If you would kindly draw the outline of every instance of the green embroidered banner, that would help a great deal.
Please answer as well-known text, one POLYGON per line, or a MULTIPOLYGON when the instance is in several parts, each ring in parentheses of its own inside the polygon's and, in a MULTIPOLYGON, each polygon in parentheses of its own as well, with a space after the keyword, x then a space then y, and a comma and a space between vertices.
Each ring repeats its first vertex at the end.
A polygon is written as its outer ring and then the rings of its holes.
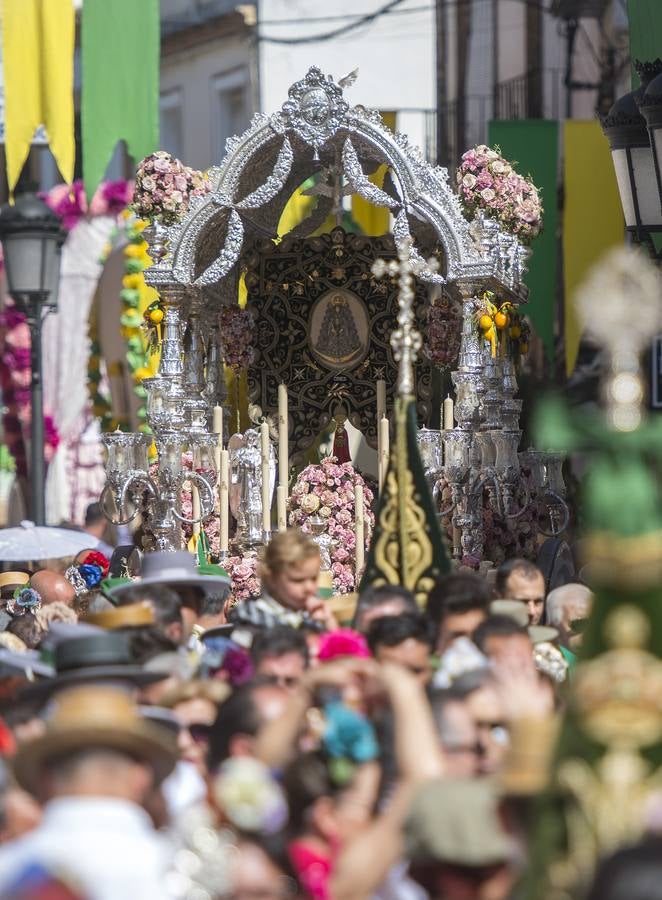
MULTIPOLYGON (((662 2, 658 0, 628 0, 628 11, 630 34, 630 60, 651 61, 662 56, 662 2)), ((632 88, 638 87, 639 80, 633 67, 632 72, 632 88)))
POLYGON ((529 271, 525 279, 529 290, 529 302, 524 311, 530 318, 545 347, 549 359, 554 359, 554 331, 557 303, 557 276, 558 254, 557 227, 558 220, 557 201, 558 169, 558 122, 542 120, 497 121, 489 122, 489 145, 499 145, 504 156, 511 162, 516 162, 518 173, 530 176, 541 191, 544 210, 543 232, 531 244, 533 254, 529 261, 529 271))
POLYGON ((82 53, 82 87, 81 110, 83 173, 86 195, 90 198, 103 177, 118 141, 123 138, 135 163, 157 149, 159 141, 159 74, 160 28, 158 0, 84 0, 82 11, 81 39, 82 53))

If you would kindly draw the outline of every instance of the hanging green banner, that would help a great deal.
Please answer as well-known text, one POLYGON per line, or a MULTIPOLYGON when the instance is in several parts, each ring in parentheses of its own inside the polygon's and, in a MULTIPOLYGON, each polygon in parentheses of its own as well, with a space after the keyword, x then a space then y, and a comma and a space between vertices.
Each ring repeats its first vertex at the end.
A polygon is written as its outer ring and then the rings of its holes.
POLYGON ((557 274, 558 252, 557 229, 558 215, 557 204, 558 164, 558 122, 542 120, 496 121, 489 122, 489 146, 498 145, 505 158, 516 164, 517 170, 521 175, 530 175, 541 192, 544 210, 543 231, 533 242, 531 246, 533 253, 529 261, 529 270, 525 280, 529 290, 529 303, 524 310, 544 344, 547 355, 551 361, 554 357, 555 316, 557 305, 557 274))
MULTIPOLYGON (((628 9, 630 40, 630 61, 637 60, 647 62, 651 62, 662 55, 662 3, 658 0, 628 0, 628 9)), ((632 69, 632 88, 638 87, 639 80, 633 67, 632 69)))
POLYGON ((82 87, 81 110, 83 173, 86 195, 90 198, 103 177, 118 141, 124 139, 130 154, 136 162, 157 149, 159 141, 159 75, 160 29, 159 0, 84 0, 82 11, 81 39, 82 53, 82 87))

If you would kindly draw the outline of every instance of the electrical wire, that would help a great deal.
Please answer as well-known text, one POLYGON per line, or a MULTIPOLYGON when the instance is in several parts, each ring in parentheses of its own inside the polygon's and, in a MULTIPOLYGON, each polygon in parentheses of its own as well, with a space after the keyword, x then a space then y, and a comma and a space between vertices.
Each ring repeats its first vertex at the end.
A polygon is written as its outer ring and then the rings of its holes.
MULTIPOLYGON (((394 10, 403 0, 393 0, 371 13, 358 16, 354 21, 328 32, 312 35, 297 37, 280 37, 258 33, 256 38, 260 42, 290 45, 324 42, 351 32, 367 24, 371 23, 382 16, 393 14, 405 14, 410 12, 436 9, 433 3, 426 7, 419 7, 409 10, 394 10)), ((519 0, 524 6, 531 6, 548 15, 552 15, 551 6, 542 6, 539 0, 519 0)), ((307 19, 278 20, 277 24, 304 24, 315 21, 322 21, 323 17, 307 19)), ((444 0, 447 8, 473 4, 474 0, 444 0)), ((260 27, 267 22, 259 22, 260 27)), ((337 18, 347 18, 345 15, 337 18)), ((270 24, 276 24, 273 20, 270 24)))
POLYGON ((272 43, 294 45, 315 42, 324 42, 343 35, 371 22, 388 13, 397 6, 404 2, 404 0, 390 0, 386 4, 370 13, 364 15, 355 21, 351 22, 325 33, 300 37, 279 37, 259 35, 258 40, 272 43))

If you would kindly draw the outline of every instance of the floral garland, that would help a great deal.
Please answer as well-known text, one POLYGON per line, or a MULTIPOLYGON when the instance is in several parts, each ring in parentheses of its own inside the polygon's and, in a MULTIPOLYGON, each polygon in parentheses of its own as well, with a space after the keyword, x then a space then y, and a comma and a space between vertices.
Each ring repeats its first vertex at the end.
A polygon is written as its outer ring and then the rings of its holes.
POLYGON ((465 214, 472 219, 480 209, 494 219, 508 232, 517 236, 523 244, 528 244, 541 232, 543 210, 538 190, 530 178, 519 175, 512 166, 498 151, 481 144, 463 154, 456 176, 460 198, 465 214))
MULTIPOLYGON (((144 326, 146 313, 159 302, 158 293, 145 282, 144 271, 151 264, 147 244, 142 236, 142 232, 146 226, 146 222, 130 218, 127 222, 126 236, 127 243, 124 249, 124 264, 125 268, 120 295, 123 306, 120 322, 122 333, 127 343, 126 360, 134 382, 134 390, 141 400, 146 400, 146 391, 142 384, 142 379, 155 375, 158 367, 159 357, 145 335, 144 326)), ((143 404, 138 410, 139 430, 148 431, 146 408, 143 404)))
POLYGON ((226 365, 236 369, 244 369, 249 367, 255 359, 254 340, 255 317, 252 310, 243 309, 238 306, 227 306, 222 308, 219 319, 220 331, 219 343, 221 355, 226 365))
POLYGON ((309 518, 317 514, 328 521, 328 533, 337 543, 331 554, 334 588, 337 593, 349 593, 355 589, 356 579, 354 518, 355 520, 355 484, 364 486, 364 517, 366 550, 369 546, 374 524, 374 515, 371 509, 373 493, 350 463, 338 464, 336 457, 327 457, 317 465, 309 465, 299 475, 293 488, 289 503, 290 509, 289 524, 300 528, 304 533, 310 533, 309 518))
POLYGON ((426 342, 423 351, 432 364, 441 369, 452 369, 456 364, 460 348, 462 324, 462 309, 459 303, 443 295, 432 303, 428 309, 426 342))
POLYGON ((258 574, 258 559, 256 554, 229 557, 223 561, 223 565, 231 580, 232 586, 229 607, 261 596, 261 583, 258 574))
POLYGON ((158 151, 144 158, 138 166, 132 203, 132 209, 139 218, 169 226, 177 223, 185 214, 193 197, 204 196, 212 187, 203 173, 189 168, 165 151, 158 151))
MULTIPOLYGON (((4 440, 9 451, 14 458, 18 474, 23 477, 27 477, 28 471, 24 435, 30 430, 32 410, 31 401, 31 367, 30 334, 25 315, 16 308, 12 300, 7 298, 4 310, 0 314, 0 329, 3 349, 0 361, 0 383, 5 411, 3 419, 4 440)), ((52 416, 47 412, 44 416, 44 452, 46 462, 50 462, 59 443, 59 435, 52 416)))

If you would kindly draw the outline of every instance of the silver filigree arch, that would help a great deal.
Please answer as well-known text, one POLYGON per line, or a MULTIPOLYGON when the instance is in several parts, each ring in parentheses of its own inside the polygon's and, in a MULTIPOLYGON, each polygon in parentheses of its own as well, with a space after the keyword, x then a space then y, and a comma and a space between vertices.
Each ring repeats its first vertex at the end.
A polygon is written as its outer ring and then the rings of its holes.
POLYGON ((394 215, 394 237, 398 240, 412 238, 412 260, 418 264, 422 258, 416 247, 416 231, 422 225, 431 227, 444 254, 441 274, 424 267, 418 277, 431 282, 482 282, 523 300, 527 291, 522 283, 528 251, 514 237, 501 231, 494 221, 479 219, 470 224, 464 217, 458 199, 450 185, 447 170, 429 164, 403 134, 390 132, 377 112, 361 106, 349 107, 341 87, 314 66, 301 81, 294 84, 282 109, 272 115, 256 114, 244 134, 227 140, 225 159, 209 172, 213 191, 192 203, 184 221, 167 229, 168 251, 146 273, 147 281, 158 289, 178 285, 202 289, 219 285, 234 270, 247 234, 274 235, 279 216, 293 190, 323 162, 340 167, 353 191, 378 206, 389 208, 394 215), (363 168, 367 165, 388 165, 395 190, 388 192, 370 182, 363 168))

